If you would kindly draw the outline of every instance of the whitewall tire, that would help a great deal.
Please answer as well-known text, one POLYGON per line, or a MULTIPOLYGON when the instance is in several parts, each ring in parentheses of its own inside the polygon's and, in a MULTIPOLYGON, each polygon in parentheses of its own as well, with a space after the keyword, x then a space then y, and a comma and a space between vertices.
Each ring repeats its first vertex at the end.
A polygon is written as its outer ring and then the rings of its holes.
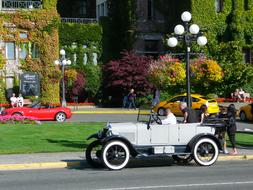
POLYGON ((217 145, 212 139, 208 138, 203 138, 198 141, 197 142, 194 147, 193 152, 193 157, 196 163, 202 166, 209 166, 215 163, 218 157, 219 153, 218 147, 217 145))
POLYGON ((109 141, 104 147, 102 151, 102 158, 104 165, 108 168, 112 170, 119 170, 123 168, 128 164, 130 156, 129 150, 126 144, 120 141, 109 141))

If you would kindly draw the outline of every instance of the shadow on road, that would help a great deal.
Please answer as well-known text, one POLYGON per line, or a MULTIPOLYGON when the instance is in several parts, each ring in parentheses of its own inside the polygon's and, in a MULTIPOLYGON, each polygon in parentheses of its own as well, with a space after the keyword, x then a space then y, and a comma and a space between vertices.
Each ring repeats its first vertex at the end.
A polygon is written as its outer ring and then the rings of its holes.
MULTIPOLYGON (((195 162, 185 163, 179 163, 175 162, 172 158, 165 157, 167 158, 151 158, 153 159, 148 158, 142 159, 135 159, 137 158, 131 159, 126 168, 137 168, 156 167, 168 167, 176 165, 185 166, 190 166, 188 167, 196 166, 195 162)), ((86 160, 62 160, 63 161, 70 163, 68 167, 68 169, 75 170, 90 170, 103 171, 108 170, 107 168, 103 167, 98 167, 96 168, 89 165, 86 160), (71 166, 71 163, 79 162, 80 161, 80 166, 71 166)))

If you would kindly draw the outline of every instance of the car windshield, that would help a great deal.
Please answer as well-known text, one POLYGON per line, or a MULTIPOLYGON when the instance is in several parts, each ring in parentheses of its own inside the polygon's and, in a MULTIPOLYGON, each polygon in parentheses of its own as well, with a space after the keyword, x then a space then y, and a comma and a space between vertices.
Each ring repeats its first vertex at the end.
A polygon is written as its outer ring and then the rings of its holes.
POLYGON ((33 101, 35 102, 31 102, 33 103, 27 106, 27 107, 32 108, 39 108, 41 105, 42 104, 38 101, 33 101))
POLYGON ((139 107, 139 109, 137 119, 138 122, 149 122, 150 118, 151 109, 150 106, 143 105, 139 107))

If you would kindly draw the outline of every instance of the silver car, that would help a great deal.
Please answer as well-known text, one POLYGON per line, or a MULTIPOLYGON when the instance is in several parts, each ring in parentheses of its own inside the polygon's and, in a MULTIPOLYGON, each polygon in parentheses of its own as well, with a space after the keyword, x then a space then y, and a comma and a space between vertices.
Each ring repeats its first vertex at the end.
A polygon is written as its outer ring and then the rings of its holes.
POLYGON ((189 123, 185 124, 184 123, 161 125, 161 120, 157 114, 152 112, 148 113, 143 113, 140 109, 138 116, 137 122, 113 123, 108 123, 102 130, 95 134, 91 135, 88 139, 95 138, 95 141, 89 144, 86 150, 86 159, 89 164, 95 167, 103 165, 112 170, 119 170, 127 166, 130 157, 139 157, 170 156, 175 160, 188 162, 194 159, 196 163, 202 166, 209 166, 215 163, 218 157, 219 151, 221 149, 221 145, 215 134, 216 126, 212 124, 189 123), (147 119, 143 119, 144 115, 147 119))

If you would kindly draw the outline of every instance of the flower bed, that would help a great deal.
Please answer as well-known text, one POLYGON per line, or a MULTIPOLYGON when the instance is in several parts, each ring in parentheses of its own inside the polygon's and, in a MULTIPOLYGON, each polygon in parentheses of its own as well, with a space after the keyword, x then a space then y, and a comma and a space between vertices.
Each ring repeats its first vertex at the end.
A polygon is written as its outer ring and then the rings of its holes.
POLYGON ((13 124, 18 123, 22 123, 26 124, 24 123, 31 124, 35 123, 37 124, 41 124, 41 123, 38 119, 34 117, 30 117, 29 115, 29 117, 18 115, 0 115, 0 122, 3 123, 11 123, 13 124))
POLYGON ((94 106, 95 104, 91 102, 75 103, 73 102, 69 102, 68 101, 67 106, 94 106))
MULTIPOLYGON (((218 103, 227 102, 238 102, 236 98, 216 98, 216 100, 218 103)), ((252 103, 253 102, 253 98, 246 98, 246 101, 241 101, 239 102, 243 102, 252 103)))

